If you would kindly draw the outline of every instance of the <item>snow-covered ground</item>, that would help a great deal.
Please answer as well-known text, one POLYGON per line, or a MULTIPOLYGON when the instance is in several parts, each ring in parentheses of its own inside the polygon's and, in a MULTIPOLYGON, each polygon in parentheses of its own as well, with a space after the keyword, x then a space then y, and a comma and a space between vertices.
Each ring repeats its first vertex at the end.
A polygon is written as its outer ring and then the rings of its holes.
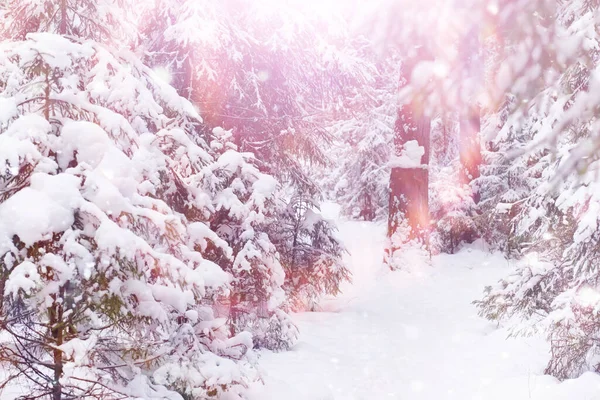
MULTIPOLYGON (((506 330, 478 317, 472 300, 480 298, 484 286, 505 275, 511 267, 501 255, 488 253, 479 246, 473 246, 454 255, 441 255, 433 258, 431 269, 417 269, 412 272, 391 272, 381 266, 386 226, 371 223, 340 221, 340 236, 349 250, 347 260, 354 274, 354 281, 344 287, 344 295, 324 303, 322 312, 293 315, 301 330, 301 340, 292 351, 280 353, 263 352, 259 361, 265 385, 258 384, 248 392, 249 400, 584 400, 600 400, 600 375, 588 373, 578 379, 561 383, 542 373, 548 358, 548 347, 542 337, 508 338, 506 330)), ((330 205, 323 212, 329 218, 336 218, 336 208, 330 205)), ((0 397, 6 400, 25 393, 21 391, 10 393, 5 391, 0 397)))
MULTIPOLYGON (((493 283, 511 268, 501 255, 491 254, 476 246, 463 250, 455 255, 434 256, 431 269, 409 273, 387 271, 381 266, 385 226, 370 223, 341 221, 340 236, 349 249, 348 261, 354 273, 354 283, 345 287, 344 296, 324 303, 323 312, 299 314, 293 316, 301 329, 301 340, 292 351, 281 353, 263 352, 260 363, 265 383, 250 390, 250 400, 371 400, 375 399, 432 400, 600 400, 600 376, 589 373, 576 380, 560 383, 553 378, 542 374, 548 358, 548 347, 542 337, 507 339, 508 331, 478 317, 472 301, 481 297, 484 285, 493 283)), ((335 218, 335 209, 330 206, 323 213, 335 218)))

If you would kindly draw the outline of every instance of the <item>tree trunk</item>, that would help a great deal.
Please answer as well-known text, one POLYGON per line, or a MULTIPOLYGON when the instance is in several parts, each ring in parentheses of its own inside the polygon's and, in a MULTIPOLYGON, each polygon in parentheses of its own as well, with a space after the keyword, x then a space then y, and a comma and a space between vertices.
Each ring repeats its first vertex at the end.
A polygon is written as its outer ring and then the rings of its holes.
POLYGON ((61 0, 60 5, 60 20, 58 32, 61 35, 67 35, 68 31, 67 26, 68 28, 68 22, 67 17, 68 19, 67 8, 67 0, 61 0))
MULTIPOLYGON (((461 167, 460 174, 460 181, 464 184, 470 184, 472 181, 480 176, 480 165, 482 160, 480 142, 479 138, 481 125, 480 118, 481 111, 478 102, 478 94, 481 92, 483 83, 483 68, 479 54, 479 30, 476 24, 463 40, 461 51, 466 66, 464 84, 467 87, 464 93, 467 97, 463 103, 459 119, 460 129, 459 142, 461 167)), ((474 190, 473 198, 476 203, 479 201, 480 196, 478 192, 474 190)))
MULTIPOLYGON (((390 214, 388 225, 388 236, 391 237, 396 231, 400 222, 405 219, 410 227, 409 240, 420 239, 424 244, 427 240, 429 223, 429 212, 428 195, 429 173, 428 168, 392 168, 390 179, 390 214)), ((423 115, 415 115, 410 106, 399 109, 399 116, 395 128, 398 141, 403 141, 417 140, 418 144, 425 148, 425 153, 421 160, 422 165, 429 165, 430 118, 423 115), (411 128, 406 131, 401 127, 404 125, 411 128), (407 123, 407 116, 415 122, 407 123)))
MULTIPOLYGON (((9 275, 8 267, 5 264, 4 267, 0 269, 0 317, 3 317, 7 315, 7 314, 4 309, 4 305, 5 285, 9 275)), ((0 322, 0 326, 1 328, 1 324, 0 322)))
MULTIPOLYGON (((469 104, 460 116, 460 134, 459 141, 460 151, 461 173, 460 177, 461 183, 468 184, 480 176, 481 152, 479 137, 480 131, 480 107, 476 104, 469 104)), ((478 202, 479 194, 475 191, 473 195, 476 203, 478 202)))
POLYGON ((64 288, 61 288, 58 296, 54 296, 54 301, 48 310, 49 318, 49 323, 52 339, 53 350, 52 351, 54 373, 52 385, 52 400, 62 400, 62 386, 60 382, 63 372, 63 356, 62 352, 59 348, 64 342, 63 306, 57 301, 57 297, 64 300, 64 288))
MULTIPOLYGON (((404 241, 417 240, 424 244, 428 244, 429 218, 428 190, 429 178, 429 173, 428 169, 430 149, 430 135, 431 121, 425 112, 425 99, 420 95, 415 95, 409 104, 400 106, 395 126, 394 144, 397 156, 402 154, 408 141, 416 141, 424 150, 424 154, 421 158, 420 165, 413 168, 394 167, 391 172, 390 181, 389 215, 388 226, 388 238, 392 239, 398 231, 400 225, 404 220, 408 224, 409 230, 406 237, 402 237, 404 241)), ((403 69, 403 75, 407 80, 407 84, 414 68, 418 62, 429 58, 425 52, 421 50, 421 54, 403 69)), ((392 254, 399 245, 392 240, 391 246, 389 250, 392 254)))

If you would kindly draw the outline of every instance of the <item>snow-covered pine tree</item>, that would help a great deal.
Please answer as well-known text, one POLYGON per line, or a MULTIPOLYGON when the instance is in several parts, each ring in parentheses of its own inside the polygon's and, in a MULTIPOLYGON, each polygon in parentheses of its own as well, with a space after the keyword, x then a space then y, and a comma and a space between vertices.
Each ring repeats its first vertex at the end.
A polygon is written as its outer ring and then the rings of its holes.
POLYGON ((528 147, 533 140, 537 130, 532 126, 538 118, 532 113, 529 120, 525 121, 519 126, 502 129, 505 124, 509 107, 513 107, 513 102, 509 97, 499 111, 486 117, 483 130, 483 136, 494 138, 486 144, 483 154, 483 162, 481 166, 481 176, 475 181, 482 195, 477 208, 481 214, 481 219, 479 223, 483 237, 494 249, 503 251, 510 257, 517 257, 522 254, 523 246, 519 243, 528 241, 516 232, 519 221, 517 217, 527 207, 526 202, 533 192, 545 181, 541 179, 541 174, 547 167, 551 157, 546 158, 541 164, 537 163, 545 153, 529 153, 527 157, 520 157, 515 159, 512 155, 516 151, 522 151, 528 147))
MULTIPOLYGON (((426 4, 409 1, 391 1, 383 1, 377 11, 387 6, 387 13, 378 12, 368 19, 371 34, 385 48, 392 46, 399 48, 407 71, 402 78, 406 81, 400 91, 400 103, 407 106, 415 104, 417 119, 424 122, 426 118, 456 112, 464 117, 464 133, 469 132, 469 138, 464 138, 470 150, 461 152, 463 164, 472 163, 466 159, 477 160, 478 147, 473 139, 476 134, 474 114, 476 107, 466 106, 476 104, 473 90, 466 90, 465 75, 474 57, 473 47, 464 38, 477 39, 478 32, 473 33, 479 23, 484 30, 489 14, 493 14, 493 8, 476 1, 452 1, 441 3, 433 1, 426 4), (423 48, 427 49, 427 57, 419 57, 418 53, 423 48)), ((399 168, 392 171, 392 182, 397 182, 397 196, 391 195, 390 213, 395 214, 389 222, 390 239, 389 252, 393 253, 412 240, 408 237, 415 234, 413 225, 429 225, 425 191, 413 189, 418 186, 422 188, 428 185, 424 174, 405 174, 399 168), (418 175, 423 175, 419 183, 406 183, 418 175), (409 213, 404 210, 410 201, 415 210, 409 213), (393 235, 397 230, 401 235, 393 235), (414 193, 401 196, 410 191, 414 193), (413 215, 406 219, 408 213, 413 215)), ((472 201, 462 202, 471 195, 467 189, 464 194, 461 187, 460 196, 454 196, 455 204, 433 204, 436 208, 435 222, 444 225, 439 227, 445 236, 462 236, 462 229, 469 229, 464 238, 448 240, 440 247, 450 249, 463 239, 472 240, 472 201)), ((453 176, 463 174, 464 168, 443 171, 450 178, 452 182, 460 182, 453 176)), ((400 124, 399 131, 409 132, 408 137, 414 132, 428 133, 421 127, 413 126, 412 132, 400 124)), ((441 178, 432 193, 448 190, 441 178)), ((426 143, 419 142, 415 150, 422 148, 427 155, 426 143)), ((399 143, 400 159, 405 151, 403 143, 399 143)), ((420 229, 427 237, 429 227, 420 229)), ((469 182, 465 178, 460 186, 469 182)))
POLYGON ((278 224, 272 227, 272 234, 279 250, 287 278, 284 286, 288 296, 287 305, 293 310, 317 310, 320 298, 324 295, 337 295, 340 291, 340 284, 350 280, 350 272, 341 260, 345 250, 342 244, 335 236, 336 227, 334 223, 326 219, 319 213, 314 211, 318 209, 316 204, 311 204, 311 198, 295 195, 287 204, 286 208, 278 216, 278 224))
POLYGON ((117 39, 133 39, 136 33, 135 27, 132 23, 131 13, 126 0, 102 0, 90 1, 68 0, 51 1, 41 0, 5 0, 4 7, 6 11, 3 20, 0 24, 0 30, 4 25, 6 38, 21 40, 25 39, 27 34, 33 32, 52 32, 57 34, 94 40, 100 42, 112 41, 113 46, 117 43, 117 39))
MULTIPOLYGON (((67 398, 212 398, 245 385, 255 376, 246 351, 253 345, 248 334, 231 336, 223 320, 214 315, 215 298, 228 295, 231 276, 202 255, 209 245, 231 255, 227 243, 208 227, 213 209, 211 194, 192 184, 214 161, 208 152, 210 136, 202 137, 201 120, 193 106, 127 51, 114 52, 102 43, 75 36, 77 32, 92 32, 91 21, 100 21, 104 15, 85 14, 86 18, 71 18, 70 37, 51 33, 29 33, 25 41, 6 41, 0 44, 0 279, 2 306, 0 361, 3 366, 2 385, 12 380, 34 397, 46 396, 55 400, 67 398)), ((62 30, 50 19, 38 21, 35 30, 62 30)), ((77 6, 92 11, 99 3, 77 1, 77 6)), ((8 13, 19 12, 24 2, 9 3, 8 13)), ((65 1, 58 3, 57 13, 70 2, 65 1)))
POLYGON ((234 133, 233 141, 241 151, 252 152, 262 164, 261 170, 276 176, 283 182, 289 182, 303 192, 317 193, 318 189, 303 167, 301 160, 322 164, 327 162, 320 146, 329 140, 327 133, 312 117, 320 111, 325 89, 322 73, 324 63, 323 55, 315 50, 321 45, 316 29, 311 29, 310 22, 299 14, 283 6, 273 9, 262 2, 230 1, 217 2, 172 0, 157 2, 148 19, 148 37, 147 44, 150 64, 168 69, 176 79, 175 87, 201 109, 204 118, 210 126, 220 126, 234 133))
MULTIPOLYGON (((331 195, 342 207, 342 214, 352 218, 366 220, 383 220, 387 218, 389 197, 389 164, 392 154, 394 125, 397 111, 397 91, 400 63, 397 56, 387 53, 383 60, 375 63, 376 73, 373 80, 360 89, 350 88, 344 108, 345 112, 344 117, 337 117, 330 129, 336 140, 333 150, 338 164, 334 172, 327 171, 324 181, 331 195)), ((368 53, 364 57, 371 60, 374 56, 368 53)), ((372 48, 372 43, 365 43, 365 47, 372 48)))
MULTIPOLYGON (((479 23, 474 23, 463 33, 459 47, 459 53, 465 68, 463 72, 464 76, 461 82, 462 101, 459 106, 459 155, 461 165, 460 174, 460 183, 468 185, 480 176, 481 152, 480 138, 481 124, 481 102, 484 86, 484 76, 481 46, 479 37, 481 29, 479 23)), ((472 194, 475 204, 479 201, 480 194, 474 189, 472 194)))
POLYGON ((455 252, 463 241, 471 242, 477 238, 476 209, 473 197, 473 192, 469 184, 461 180, 461 172, 463 165, 460 160, 459 141, 459 124, 457 112, 448 112, 433 120, 431 126, 431 158, 429 166, 431 175, 429 193, 431 221, 432 225, 430 243, 430 249, 432 253, 444 252, 451 253, 455 252))
POLYGON ((521 143, 528 150, 534 145, 534 151, 525 151, 506 168, 505 182, 519 167, 530 180, 517 188, 515 201, 499 203, 497 207, 509 211, 508 219, 514 227, 515 244, 525 256, 516 272, 487 290, 486 297, 479 303, 481 314, 493 320, 518 315, 527 320, 514 329, 527 332, 533 327, 545 329, 550 339, 552 357, 546 371, 560 378, 575 377, 588 370, 599 371, 597 341, 600 336, 598 284, 599 280, 597 248, 598 244, 598 166, 598 102, 594 95, 600 86, 597 76, 599 39, 597 16, 599 12, 597 2, 584 0, 563 3, 547 2, 518 2, 512 5, 520 21, 516 36, 527 37, 508 56, 499 72, 504 77, 498 82, 511 90, 514 101, 497 139, 500 148, 521 143), (529 7, 536 7, 537 14, 527 14, 529 7), (539 64, 547 67, 542 75, 539 64))
MULTIPOLYGON (((324 151, 331 139, 322 120, 325 113, 324 104, 337 104, 336 95, 347 85, 366 79, 367 70, 362 68, 361 59, 350 54, 342 54, 321 36, 318 23, 306 14, 282 4, 274 8, 264 2, 222 1, 158 1, 145 19, 147 23, 146 35, 148 62, 157 67, 168 69, 178 90, 200 108, 203 117, 210 126, 221 126, 233 133, 232 141, 240 151, 253 154, 260 172, 275 175, 286 193, 291 188, 291 197, 278 195, 278 203, 287 203, 286 199, 300 197, 309 199, 308 204, 318 206, 321 195, 319 187, 309 172, 312 166, 328 164, 328 159, 324 151)), ((283 253, 294 245, 281 239, 294 237, 297 233, 289 231, 278 238, 271 237, 277 251, 283 253)), ((279 204, 284 219, 288 209, 295 208, 293 204, 279 204)), ((287 280, 293 280, 294 270, 285 265, 287 280)), ((329 244, 323 243, 320 251, 329 251, 329 244)), ((341 254, 335 251, 328 255, 335 258, 341 254)), ((325 242, 336 241, 331 235, 325 242)), ((316 287, 323 287, 321 283, 315 282, 316 287)))
POLYGON ((217 161, 205 168, 197 183, 213 196, 214 212, 210 220, 210 226, 225 242, 232 251, 231 255, 218 251, 212 255, 215 261, 233 275, 232 292, 228 299, 228 316, 233 335, 248 329, 252 332, 255 346, 276 350, 288 350, 295 342, 298 335, 297 329, 283 309, 286 302, 286 296, 283 288, 285 276, 276 247, 269 235, 272 226, 279 225, 280 204, 278 183, 273 177, 260 172, 256 166, 256 160, 251 153, 239 153, 231 141, 232 133, 216 127, 214 133, 216 137, 210 146, 217 154, 217 161))
MULTIPOLYGON (((480 166, 482 158, 480 137, 481 127, 481 103, 484 89, 483 80, 484 76, 481 46, 480 48, 481 22, 477 21, 470 24, 462 34, 459 40, 459 56, 464 69, 463 76, 459 88, 458 104, 454 110, 458 115, 458 171, 451 175, 437 174, 437 182, 442 186, 446 186, 442 192, 435 193, 431 198, 436 198, 444 205, 437 211, 444 210, 436 222, 437 232, 444 241, 442 248, 453 253, 462 242, 471 243, 479 237, 476 221, 478 220, 476 207, 481 195, 476 180, 480 175, 480 166), (454 181, 454 189, 447 185, 454 181)), ((444 172, 452 171, 447 168, 444 172)))

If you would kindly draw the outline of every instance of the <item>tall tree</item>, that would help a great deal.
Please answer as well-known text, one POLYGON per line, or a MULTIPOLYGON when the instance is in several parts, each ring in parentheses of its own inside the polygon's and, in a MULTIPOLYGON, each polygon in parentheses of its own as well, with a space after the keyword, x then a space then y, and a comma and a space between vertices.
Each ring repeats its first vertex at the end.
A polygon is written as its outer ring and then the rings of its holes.
MULTIPOLYGON (((461 145, 457 156, 465 167, 453 167, 456 177, 448 176, 454 182, 466 191, 471 191, 469 185, 478 175, 479 156, 477 136, 479 129, 479 111, 475 101, 476 97, 466 83, 465 77, 478 63, 472 62, 476 53, 470 47, 477 47, 477 43, 469 43, 468 38, 477 38, 464 29, 473 26, 487 14, 487 10, 475 1, 426 2, 426 4, 410 1, 384 1, 379 5, 389 7, 387 13, 377 13, 370 21, 372 34, 380 39, 383 47, 394 46, 400 48, 411 63, 414 43, 424 44, 435 58, 429 57, 415 61, 403 90, 406 104, 414 102, 420 105, 425 115, 434 116, 457 112, 462 123, 461 145), (401 23, 385 15, 402 15, 406 17, 401 23)), ((464 193, 455 193, 454 199, 461 204, 447 204, 440 208, 436 203, 436 228, 444 231, 443 236, 462 236, 460 230, 465 226, 473 227, 473 220, 466 224, 471 217, 465 214, 474 210, 464 193), (453 218, 460 213, 460 219, 453 218)), ((407 238, 412 230, 410 226, 416 224, 429 224, 423 221, 415 222, 417 218, 427 219, 425 209, 415 212, 412 221, 395 221, 396 217, 390 215, 389 227, 390 235, 397 229, 394 225, 403 225, 407 238)), ((402 176, 402 171, 396 170, 389 189, 403 192, 404 188, 393 189, 394 182, 407 182, 402 176)), ((390 210, 397 214, 398 205, 407 200, 399 200, 392 199, 390 210)), ((442 245, 441 248, 455 248, 461 238, 451 238, 450 246, 442 245)), ((420 183, 414 182, 407 186, 413 188, 420 183)), ((436 190, 448 190, 438 184, 436 190)), ((419 197, 425 199, 424 190, 419 197)), ((469 81, 477 80, 469 76, 469 81)), ((473 188, 478 184, 474 181, 473 188)))
POLYGON ((577 376, 587 371, 599 371, 597 342, 600 335, 600 325, 598 321, 599 291, 598 252, 598 164, 598 98, 594 94, 600 86, 597 74, 599 67, 598 2, 585 0, 565 2, 539 0, 534 2, 520 1, 506 4, 502 14, 509 37, 510 50, 505 52, 498 74, 497 85, 509 93, 508 100, 498 112, 494 141, 495 156, 490 164, 492 168, 505 171, 497 178, 486 177, 491 185, 508 189, 496 196, 494 213, 501 214, 511 228, 509 237, 503 240, 512 242, 510 248, 525 256, 515 272, 495 285, 487 288, 485 297, 479 304, 483 316, 497 320, 519 314, 523 322, 513 327, 516 333, 526 334, 541 329, 547 332, 551 347, 551 356, 546 372, 563 379, 577 376))
MULTIPOLYGON (((230 293, 232 276, 205 257, 208 246, 231 255, 229 245, 208 227, 213 210, 211 204, 214 193, 195 183, 207 176, 215 162, 209 143, 215 138, 204 130, 201 119, 192 105, 159 79, 130 52, 113 48, 111 38, 102 43, 86 36, 107 13, 118 14, 121 8, 100 9, 98 1, 46 2, 48 12, 37 13, 27 39, 0 43, 0 242, 0 277, 3 302, 0 320, 0 361, 3 371, 1 386, 11 380, 27 390, 27 398, 69 399, 73 398, 104 399, 139 398, 171 399, 216 397, 239 388, 255 378, 246 354, 252 343, 248 333, 232 336, 217 316, 216 301, 230 293), (65 30, 53 19, 65 4, 78 8, 68 17, 67 35, 55 34, 65 30)), ((23 7, 33 1, 9 2, 7 14, 27 19, 23 7)), ((2 25, 7 37, 20 37, 22 25, 2 25)))
MULTIPOLYGON (((400 268, 401 261, 396 253, 403 253, 402 247, 408 244, 419 246, 427 245, 429 231, 429 203, 428 199, 429 181, 429 166, 431 120, 426 109, 426 102, 423 94, 414 94, 408 103, 399 107, 398 114, 394 130, 394 145, 397 155, 391 162, 388 232, 389 246, 387 250, 387 263, 392 268, 400 268)), ((432 57, 424 47, 417 47, 413 55, 403 68, 403 85, 410 85, 412 77, 416 75, 415 69, 419 62, 428 60, 432 57)))
MULTIPOLYGON (((460 173, 460 179, 461 183, 468 185, 480 176, 481 152, 480 137, 481 125, 481 107, 479 103, 482 92, 483 81, 483 65, 480 54, 480 30, 478 24, 473 24, 472 28, 462 37, 461 50, 461 55, 464 59, 465 71, 463 82, 463 100, 460 112, 460 137, 459 144, 461 168, 460 173)), ((479 193, 475 188, 473 195, 476 204, 479 200, 479 193)))
POLYGON ((272 176, 261 173, 257 167, 258 161, 249 153, 239 153, 231 141, 232 133, 216 127, 213 132, 217 138, 212 144, 218 157, 215 163, 206 167, 194 183, 212 194, 214 211, 210 219, 210 226, 225 242, 231 250, 229 254, 211 245, 206 257, 215 261, 233 276, 231 292, 227 299, 228 315, 232 334, 248 331, 252 333, 255 346, 275 350, 288 350, 297 340, 298 332, 288 315, 283 310, 287 302, 284 286, 285 274, 272 227, 282 225, 278 183, 272 176))
MULTIPOLYGON (((380 57, 367 52, 363 57, 372 61, 377 68, 374 81, 359 88, 349 88, 344 111, 337 116, 330 129, 336 140, 331 150, 337 165, 333 173, 328 169, 323 172, 324 177, 323 182, 329 193, 341 206, 342 214, 352 218, 366 220, 385 220, 388 214, 390 170, 389 163, 393 155, 394 127, 397 114, 398 86, 397 82, 400 66, 399 58, 393 51, 380 57)), ((367 43, 368 48, 372 49, 372 43, 367 43)))
POLYGON ((98 42, 110 42, 113 46, 119 43, 128 44, 124 39, 132 40, 137 32, 132 19, 133 14, 126 0, 103 0, 91 1, 69 0, 46 1, 42 0, 6 0, 4 20, 0 25, 6 28, 5 35, 9 38, 22 40, 30 32, 48 32, 75 37, 94 40, 98 42))
MULTIPOLYGON (((279 219, 289 221, 290 216, 304 220, 311 215, 308 211, 316 211, 322 196, 321 191, 311 172, 315 166, 327 165, 330 161, 324 150, 332 139, 323 121, 337 104, 345 85, 354 85, 369 78, 370 65, 353 53, 342 53, 324 38, 318 21, 308 13, 299 12, 284 2, 274 8, 272 3, 231 0, 221 2, 188 0, 160 0, 148 13, 145 27, 148 62, 157 67, 167 68, 174 78, 173 85, 199 107, 206 122, 211 126, 221 126, 232 132, 231 140, 239 151, 253 154, 259 171, 276 176, 280 185, 275 201, 279 219), (300 206, 300 214, 288 212, 296 208, 291 199, 305 198, 312 209, 300 206)), ((287 222, 276 228, 261 225, 281 256, 288 253, 298 232, 292 230, 285 232, 281 228, 293 228, 296 224, 287 222)), ((341 264, 341 253, 326 243, 335 241, 331 229, 324 229, 316 237, 325 243, 314 243, 315 249, 334 260, 335 267, 341 264)), ((281 261, 286 272, 287 286, 303 272, 293 258, 282 257, 281 261)), ((302 265, 303 269, 315 269, 317 265, 302 265)), ((317 263, 318 256, 303 260, 317 263)), ((347 274, 328 275, 343 279, 347 274)), ((324 279, 322 275, 313 275, 314 280, 324 279)), ((325 287, 316 281, 316 287, 325 287)))
POLYGON ((324 22, 285 4, 275 7, 271 3, 229 0, 223 2, 170 0, 159 0, 149 14, 146 26, 148 62, 152 65, 168 68, 175 80, 173 85, 186 97, 199 107, 208 124, 234 131, 233 139, 240 151, 252 152, 261 163, 261 171, 272 174, 304 195, 317 196, 319 189, 306 166, 327 164, 329 160, 322 149, 331 139, 321 119, 340 99, 344 86, 361 84, 373 70, 353 53, 345 54, 326 40, 318 26, 324 22))

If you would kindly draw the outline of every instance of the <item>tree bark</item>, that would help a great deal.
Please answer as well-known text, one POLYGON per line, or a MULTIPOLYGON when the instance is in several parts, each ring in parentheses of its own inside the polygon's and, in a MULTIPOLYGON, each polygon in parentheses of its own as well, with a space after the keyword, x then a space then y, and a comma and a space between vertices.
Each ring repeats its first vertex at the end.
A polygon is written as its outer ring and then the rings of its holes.
MULTIPOLYGON (((424 244, 428 244, 429 225, 430 221, 428 195, 429 173, 428 169, 430 150, 430 135, 431 121, 425 112, 425 98, 420 94, 416 94, 409 103, 399 107, 395 128, 394 142, 396 154, 400 155, 409 141, 416 141, 418 145, 424 148, 424 154, 421 159, 420 166, 413 168, 406 168, 394 167, 391 172, 390 179, 390 185, 388 235, 390 239, 397 233, 401 223, 406 220, 410 229, 408 236, 402 239, 408 241, 417 239, 424 244)), ((429 55, 422 50, 402 71, 408 85, 413 71, 418 62, 429 59, 429 55)), ((398 245, 392 241, 389 251, 393 253, 398 245)))
MULTIPOLYGON (((4 309, 5 284, 8 279, 9 274, 8 267, 5 265, 4 267, 0 268, 0 319, 6 316, 7 314, 4 309)), ((0 321, 0 325, 1 327, 1 323, 0 321)))
MULTIPOLYGON (((459 119, 460 129, 459 142, 461 167, 460 174, 460 181, 464 184, 471 184, 472 181, 480 176, 480 166, 482 159, 481 155, 480 136, 481 121, 480 117, 481 109, 478 103, 478 95, 481 91, 483 86, 483 68, 479 54, 480 50, 479 35, 479 30, 476 24, 463 40, 461 52, 466 66, 465 71, 464 84, 466 87, 464 93, 465 97, 459 119)), ((476 203, 479 201, 480 195, 476 189, 473 193, 473 198, 476 203)))
MULTIPOLYGON (((396 231, 402 219, 406 219, 410 228, 409 240, 420 239, 424 244, 427 240, 429 223, 429 208, 428 195, 429 171, 425 166, 421 168, 392 168, 390 179, 390 200, 389 204, 390 210, 388 225, 388 236, 391 237, 396 231)), ((421 165, 428 166, 429 160, 430 118, 423 115, 414 115, 413 107, 409 106, 399 110, 399 116, 395 128, 398 141, 404 141, 417 140, 418 144, 426 149, 421 161, 421 165), (415 121, 405 125, 412 128, 406 130, 402 127, 409 118, 415 121)))
POLYGON ((63 305, 58 303, 57 298, 64 299, 64 288, 61 287, 58 296, 54 295, 54 301, 48 310, 50 331, 52 338, 53 351, 52 349, 54 375, 52 385, 52 400, 62 400, 62 386, 60 382, 63 372, 63 356, 62 352, 59 348, 64 342, 63 305))
POLYGON ((60 20, 58 32, 61 35, 67 35, 68 31, 67 26, 68 28, 68 22, 67 17, 68 19, 67 9, 68 5, 67 4, 67 0, 61 0, 60 5, 60 20))
MULTIPOLYGON (((480 132, 480 107, 476 104, 469 104, 461 114, 460 119, 460 134, 459 141, 460 151, 461 173, 460 178, 462 183, 469 184, 475 179, 480 176, 481 152, 479 136, 480 132)), ((478 197, 478 192, 473 195, 478 197)))

